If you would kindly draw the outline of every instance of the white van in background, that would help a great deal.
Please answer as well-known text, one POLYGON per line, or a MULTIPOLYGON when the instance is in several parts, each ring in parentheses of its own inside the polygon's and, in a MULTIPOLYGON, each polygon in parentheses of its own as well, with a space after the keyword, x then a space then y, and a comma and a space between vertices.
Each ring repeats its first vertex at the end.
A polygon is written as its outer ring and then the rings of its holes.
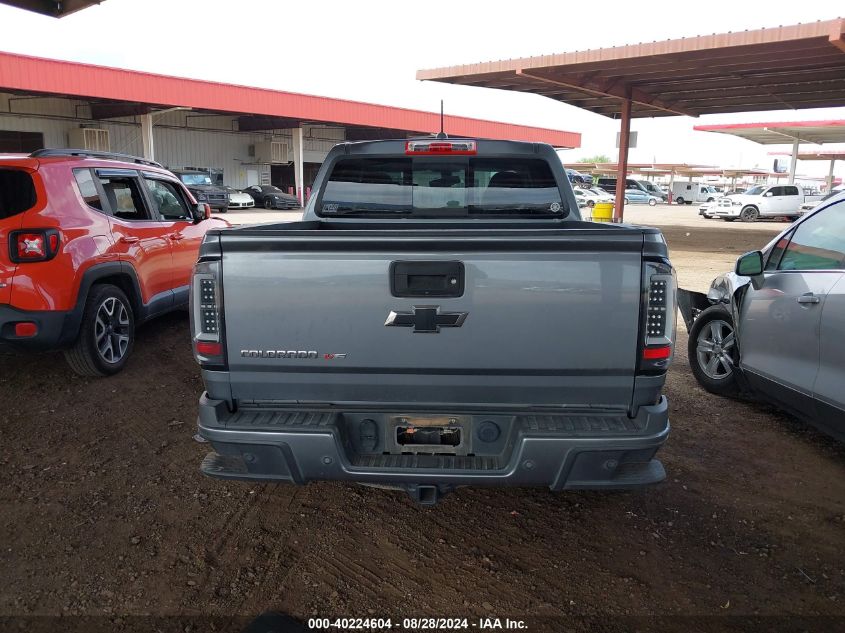
POLYGON ((714 187, 706 184, 695 182, 673 182, 671 191, 672 197, 672 201, 678 204, 690 204, 704 202, 712 202, 724 195, 716 191, 714 187))

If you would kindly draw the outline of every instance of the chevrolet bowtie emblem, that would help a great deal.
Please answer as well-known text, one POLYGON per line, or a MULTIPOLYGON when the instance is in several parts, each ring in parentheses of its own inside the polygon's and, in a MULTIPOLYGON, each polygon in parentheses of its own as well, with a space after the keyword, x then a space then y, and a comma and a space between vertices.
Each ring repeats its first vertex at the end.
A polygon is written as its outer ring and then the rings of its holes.
POLYGON ((440 306, 415 306, 413 312, 404 312, 390 311, 384 326, 413 327, 413 333, 438 333, 441 327, 460 327, 469 313, 463 312, 440 312, 440 306))

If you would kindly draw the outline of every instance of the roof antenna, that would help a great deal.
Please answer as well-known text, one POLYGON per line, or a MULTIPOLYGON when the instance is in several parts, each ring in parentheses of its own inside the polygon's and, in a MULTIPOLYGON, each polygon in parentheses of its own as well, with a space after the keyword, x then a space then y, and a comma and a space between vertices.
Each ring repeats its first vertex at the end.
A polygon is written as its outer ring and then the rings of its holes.
POLYGON ((436 136, 437 139, 444 139, 448 137, 444 130, 444 103, 442 98, 441 100, 440 123, 441 123, 440 128, 440 132, 436 136))

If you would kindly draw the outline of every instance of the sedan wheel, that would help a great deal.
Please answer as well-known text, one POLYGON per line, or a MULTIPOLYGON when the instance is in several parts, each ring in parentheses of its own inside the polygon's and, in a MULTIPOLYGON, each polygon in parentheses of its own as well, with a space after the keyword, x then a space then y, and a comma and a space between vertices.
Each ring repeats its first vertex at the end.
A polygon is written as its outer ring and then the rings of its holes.
POLYGON ((697 337, 696 346, 697 359, 702 370, 707 376, 715 380, 723 379, 733 373, 733 361, 731 357, 731 352, 735 343, 735 337, 732 326, 724 320, 714 319, 709 322, 709 327, 703 328, 697 337))
POLYGON ((688 347, 689 362, 694 375, 699 383, 708 391, 721 395, 733 395, 737 392, 736 369, 739 358, 735 332, 731 315, 723 306, 717 305, 709 308, 700 314, 690 329, 688 347))
POLYGON ((273 204, 272 200, 268 199, 265 199, 264 202, 264 207, 269 210, 273 208, 273 204))
POLYGON ((651 206, 656 206, 657 203, 655 199, 654 198, 650 198, 648 204, 651 206))

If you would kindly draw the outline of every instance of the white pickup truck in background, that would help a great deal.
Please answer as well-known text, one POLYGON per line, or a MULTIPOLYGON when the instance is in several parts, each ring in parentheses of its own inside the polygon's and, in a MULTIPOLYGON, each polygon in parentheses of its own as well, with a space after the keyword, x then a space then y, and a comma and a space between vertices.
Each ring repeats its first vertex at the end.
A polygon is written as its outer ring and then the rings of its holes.
POLYGON ((741 194, 733 194, 726 196, 700 207, 699 214, 705 217, 718 218, 728 221, 740 220, 748 222, 752 222, 760 218, 787 217, 793 220, 799 218, 801 205, 822 198, 818 195, 812 196, 805 195, 803 189, 797 185, 758 185, 741 194))

